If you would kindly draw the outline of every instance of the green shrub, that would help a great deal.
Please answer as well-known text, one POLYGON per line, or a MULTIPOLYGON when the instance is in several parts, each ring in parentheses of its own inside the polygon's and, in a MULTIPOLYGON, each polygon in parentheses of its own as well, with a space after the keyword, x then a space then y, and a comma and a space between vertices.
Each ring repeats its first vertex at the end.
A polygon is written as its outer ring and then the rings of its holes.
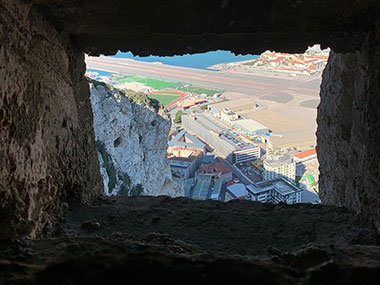
POLYGON ((200 109, 202 110, 206 110, 208 107, 208 105, 206 104, 202 105, 201 105, 200 109))
POLYGON ((137 184, 136 186, 132 188, 130 192, 130 196, 140 196, 143 192, 144 188, 143 188, 142 184, 137 184))
POLYGON ((181 123, 181 118, 184 113, 181 109, 180 111, 177 112, 175 116, 174 123, 181 123))
POLYGON ((109 193, 111 193, 115 186, 117 181, 116 174, 116 170, 115 168, 111 157, 106 150, 105 146, 103 142, 97 140, 96 143, 96 147, 100 154, 101 154, 103 161, 103 166, 105 167, 108 177, 109 177, 108 188, 109 193))

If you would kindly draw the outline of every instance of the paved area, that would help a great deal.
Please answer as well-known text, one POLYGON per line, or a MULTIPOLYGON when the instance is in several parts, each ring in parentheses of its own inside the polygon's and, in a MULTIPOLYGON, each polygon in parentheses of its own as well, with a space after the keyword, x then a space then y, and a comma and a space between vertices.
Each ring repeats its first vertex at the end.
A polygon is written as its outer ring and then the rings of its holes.
POLYGON ((319 92, 319 86, 315 83, 306 84, 309 82, 313 82, 320 79, 313 77, 302 77, 293 79, 273 78, 247 74, 220 72, 173 66, 156 63, 151 63, 141 62, 129 59, 125 59, 106 57, 86 57, 87 66, 92 69, 96 69, 111 72, 118 72, 131 75, 142 75, 168 79, 189 83, 203 87, 222 89, 230 92, 241 93, 247 96, 262 97, 262 96, 280 92, 290 88, 301 95, 305 89, 312 96, 318 96, 319 92), (302 87, 297 89, 298 85, 302 87))
POLYGON ((274 94, 267 95, 262 97, 261 99, 267 100, 274 101, 278 103, 284 103, 284 104, 289 102, 293 100, 295 98, 291 95, 286 93, 272 93, 274 94))
POLYGON ((318 106, 320 102, 320 100, 318 99, 313 99, 311 100, 305 101, 300 104, 301 107, 304 107, 312 109, 316 109, 318 106))

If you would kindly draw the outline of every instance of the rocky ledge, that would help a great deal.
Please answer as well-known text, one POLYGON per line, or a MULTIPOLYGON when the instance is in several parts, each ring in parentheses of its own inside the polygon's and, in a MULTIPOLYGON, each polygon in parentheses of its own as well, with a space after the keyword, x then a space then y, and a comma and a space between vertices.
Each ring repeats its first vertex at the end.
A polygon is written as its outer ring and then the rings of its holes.
POLYGON ((154 277, 155 282, 173 284, 184 283, 219 284, 229 281, 241 285, 258 279, 265 284, 321 284, 347 284, 375 280, 380 277, 380 247, 376 246, 376 232, 364 224, 360 216, 356 216, 344 208, 306 204, 288 205, 284 204, 274 205, 243 201, 225 203, 214 201, 196 201, 185 198, 160 197, 129 197, 103 198, 93 205, 80 205, 71 210, 65 221, 58 226, 53 236, 48 239, 9 241, 0 245, 0 282, 6 279, 9 283, 64 284, 119 284, 127 281, 144 283, 154 277))

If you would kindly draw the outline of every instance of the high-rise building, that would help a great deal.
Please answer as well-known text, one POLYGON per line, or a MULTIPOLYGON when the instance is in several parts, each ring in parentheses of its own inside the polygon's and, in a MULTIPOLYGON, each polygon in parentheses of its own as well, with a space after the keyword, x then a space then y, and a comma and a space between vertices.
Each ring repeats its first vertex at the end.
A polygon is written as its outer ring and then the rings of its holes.
POLYGON ((265 159, 263 162, 264 171, 263 172, 263 179, 265 180, 269 180, 282 177, 293 183, 295 183, 296 170, 296 165, 295 161, 292 156, 285 154, 283 156, 279 157, 274 157, 269 159, 265 159))

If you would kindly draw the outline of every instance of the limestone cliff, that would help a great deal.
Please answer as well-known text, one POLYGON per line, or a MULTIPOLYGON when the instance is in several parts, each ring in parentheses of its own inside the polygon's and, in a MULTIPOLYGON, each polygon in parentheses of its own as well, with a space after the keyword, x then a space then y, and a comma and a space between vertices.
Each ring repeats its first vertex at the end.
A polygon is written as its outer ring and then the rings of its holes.
POLYGON ((167 138, 170 127, 170 122, 165 114, 156 101, 151 102, 144 94, 131 92, 125 93, 99 82, 90 81, 92 106, 94 117, 94 126, 99 159, 106 195, 120 194, 125 195, 160 195, 179 196, 181 191, 178 185, 172 181, 171 171, 166 156, 167 138))

